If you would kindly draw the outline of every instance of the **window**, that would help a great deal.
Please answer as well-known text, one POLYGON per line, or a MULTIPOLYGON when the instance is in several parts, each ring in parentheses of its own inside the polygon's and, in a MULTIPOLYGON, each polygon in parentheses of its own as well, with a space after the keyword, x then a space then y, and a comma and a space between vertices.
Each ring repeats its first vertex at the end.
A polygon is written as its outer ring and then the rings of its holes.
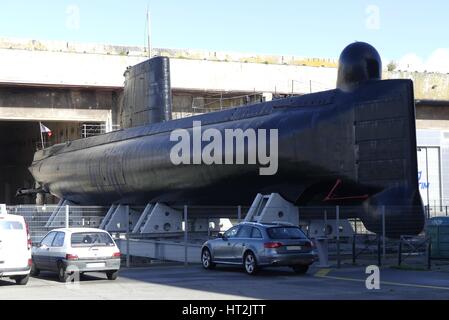
POLYGON ((300 228, 296 227, 275 227, 271 228, 268 228, 267 231, 268 234, 271 239, 278 239, 276 240, 283 239, 307 239, 305 235, 300 228))
POLYGON ((235 238, 239 229, 239 227, 237 226, 235 227, 234 227, 227 231, 224 235, 225 238, 235 238))
POLYGON ((54 239, 56 235, 56 232, 52 232, 50 233, 41 241, 41 245, 45 246, 50 247, 53 242, 54 239))
POLYGON ((237 238, 251 238, 252 228, 251 226, 242 226, 239 231, 237 235, 237 238))
POLYGON ((64 243, 65 235, 66 234, 62 232, 58 232, 55 237, 53 242, 52 247, 59 247, 57 248, 63 247, 64 243))
POLYGON ((4 231, 9 230, 23 230, 23 224, 17 221, 0 221, 0 230, 4 231))
POLYGON ((251 238, 259 239, 263 238, 262 235, 261 231, 258 228, 254 227, 252 229, 251 238))
POLYGON ((109 235, 103 232, 87 232, 83 233, 76 233, 72 234, 71 239, 71 243, 72 247, 82 247, 87 246, 85 247, 96 246, 114 246, 114 242, 109 235))

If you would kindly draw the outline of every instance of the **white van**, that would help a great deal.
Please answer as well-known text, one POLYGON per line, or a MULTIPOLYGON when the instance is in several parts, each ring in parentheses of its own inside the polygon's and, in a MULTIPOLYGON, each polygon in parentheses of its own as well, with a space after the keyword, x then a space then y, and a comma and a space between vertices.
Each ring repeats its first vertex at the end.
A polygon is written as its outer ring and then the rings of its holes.
POLYGON ((0 208, 0 278, 5 277, 15 280, 18 285, 26 285, 29 279, 32 262, 31 257, 31 249, 32 245, 28 227, 23 217, 22 216, 10 215, 6 213, 6 208, 3 204, 0 208))

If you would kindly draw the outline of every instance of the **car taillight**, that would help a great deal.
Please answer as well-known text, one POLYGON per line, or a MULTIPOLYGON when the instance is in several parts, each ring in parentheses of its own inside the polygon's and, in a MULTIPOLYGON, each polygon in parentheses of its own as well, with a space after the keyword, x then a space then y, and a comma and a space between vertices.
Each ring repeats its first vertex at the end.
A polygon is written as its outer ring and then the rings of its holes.
POLYGON ((29 227, 28 223, 25 223, 26 227, 27 239, 27 246, 28 250, 31 250, 32 246, 32 243, 30 233, 29 227))
POLYGON ((66 260, 77 260, 79 259, 77 255, 67 254, 66 255, 66 260))
POLYGON ((270 249, 279 248, 283 246, 282 243, 276 242, 269 242, 264 244, 264 248, 270 249))
POLYGON ((32 259, 28 259, 28 266, 31 267, 32 265, 32 259))
POLYGON ((305 243, 305 248, 312 249, 314 248, 314 246, 313 242, 309 241, 305 243))
POLYGON ((119 252, 115 252, 112 256, 115 258, 120 258, 121 257, 121 253, 119 252))

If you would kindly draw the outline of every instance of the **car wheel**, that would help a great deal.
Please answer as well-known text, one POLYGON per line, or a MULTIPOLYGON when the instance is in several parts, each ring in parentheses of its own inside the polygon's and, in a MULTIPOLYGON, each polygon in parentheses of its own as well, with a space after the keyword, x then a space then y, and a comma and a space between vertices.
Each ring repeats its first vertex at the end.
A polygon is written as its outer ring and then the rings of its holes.
POLYGON ((299 265, 297 265, 292 267, 295 273, 299 274, 303 274, 307 273, 307 272, 309 268, 309 266, 299 265))
POLYGON ((247 274, 252 275, 256 275, 259 270, 259 266, 258 268, 257 261, 255 255, 251 252, 249 252, 245 255, 244 260, 244 267, 247 274))
POLYGON ((39 276, 40 272, 40 271, 36 266, 35 262, 33 260, 30 273, 31 276, 35 277, 39 276))
POLYGON ((67 282, 69 278, 69 274, 66 271, 66 269, 61 261, 60 263, 59 261, 58 266, 58 277, 60 282, 67 282))
POLYGON ((214 268, 215 268, 216 265, 212 262, 212 257, 209 249, 205 248, 202 252, 202 264, 204 269, 210 270, 214 268))
POLYGON ((118 277, 119 271, 117 270, 115 271, 110 271, 106 272, 106 273, 108 280, 116 280, 118 277))
POLYGON ((19 276, 14 278, 15 281, 17 285, 27 285, 27 284, 29 280, 30 275, 29 274, 25 276, 19 276))

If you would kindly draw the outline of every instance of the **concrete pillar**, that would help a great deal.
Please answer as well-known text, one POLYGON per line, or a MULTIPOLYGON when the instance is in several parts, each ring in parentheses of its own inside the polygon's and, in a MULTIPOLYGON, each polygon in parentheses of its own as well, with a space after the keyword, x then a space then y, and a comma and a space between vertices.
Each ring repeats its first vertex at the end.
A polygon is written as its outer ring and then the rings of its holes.
POLYGON ((110 110, 106 121, 105 124, 105 132, 108 133, 113 131, 113 123, 112 110, 110 110))

